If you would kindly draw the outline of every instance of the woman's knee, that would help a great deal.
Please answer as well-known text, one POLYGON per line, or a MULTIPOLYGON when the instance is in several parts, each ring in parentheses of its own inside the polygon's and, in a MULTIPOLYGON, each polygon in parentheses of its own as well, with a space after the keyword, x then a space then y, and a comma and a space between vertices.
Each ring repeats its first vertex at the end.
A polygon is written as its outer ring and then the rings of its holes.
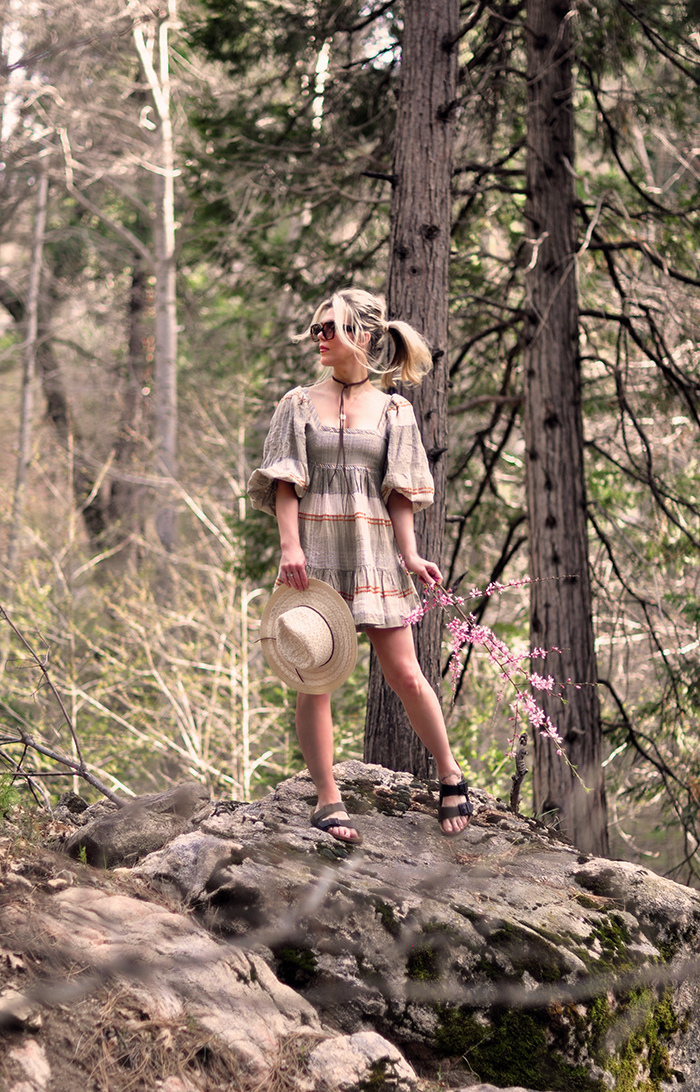
POLYGON ((394 664, 384 671, 385 680, 390 688, 402 698, 409 698, 419 696, 425 684, 425 678, 417 662, 413 664, 394 664))

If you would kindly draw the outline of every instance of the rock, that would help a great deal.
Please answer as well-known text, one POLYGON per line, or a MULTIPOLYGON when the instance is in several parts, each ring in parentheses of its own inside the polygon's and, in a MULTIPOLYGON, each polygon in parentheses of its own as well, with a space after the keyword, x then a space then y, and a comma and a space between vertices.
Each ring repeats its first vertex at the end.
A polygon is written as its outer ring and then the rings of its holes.
POLYGON ((6 988, 0 994, 0 1027, 10 1027, 27 1028, 31 1030, 38 1030, 42 1024, 42 1018, 38 1004, 31 1002, 23 993, 11 988, 6 988))
POLYGON ((154 903, 87 887, 73 887, 51 896, 45 909, 35 908, 29 921, 23 908, 10 904, 0 914, 0 933, 17 947, 21 943, 30 946, 38 935, 67 965, 78 965, 94 973, 86 981, 86 990, 97 988, 101 982, 114 978, 129 985, 150 1019, 172 1021, 185 1014, 229 1046, 252 1074, 265 1074, 282 1038, 320 1031, 320 1023, 312 1006, 297 993, 279 982, 261 957, 219 942, 189 917, 167 911, 154 903))
POLYGON ((149 854, 138 873, 154 882, 173 889, 195 903, 211 889, 217 889, 222 871, 233 865, 240 864, 243 846, 238 843, 213 837, 199 830, 191 834, 179 835, 162 851, 149 854), (163 863, 162 872, 159 865, 162 859, 163 863))
POLYGON ((157 1084, 157 1092, 199 1092, 191 1082, 187 1081, 180 1077, 176 1076, 171 1076, 157 1084))
POLYGON ((457 1092, 533 1092, 533 1089, 526 1089, 521 1086, 511 1086, 504 1089, 491 1084, 478 1083, 469 1085, 454 1091, 457 1092))
POLYGON ((441 837, 435 816, 436 786, 375 766, 350 761, 335 768, 347 807, 362 829, 364 846, 351 848, 308 825, 315 792, 306 772, 279 785, 271 796, 229 812, 220 808, 136 867, 136 875, 180 893, 210 930, 264 956, 275 975, 313 1005, 323 1023, 350 1037, 374 1030, 411 1057, 432 1058, 436 1069, 443 1060, 467 1057, 475 1079, 495 1085, 601 1092, 616 1085, 616 1073, 634 1068, 642 1082, 650 1072, 654 1080, 700 1088, 700 1011, 696 965, 700 946, 700 894, 634 865, 588 858, 537 821, 514 815, 486 792, 472 791, 476 812, 464 836, 449 841, 441 837))
POLYGON ((9 1085, 7 1092, 44 1092, 48 1087, 51 1076, 51 1069, 43 1047, 35 1039, 27 1039, 19 1045, 9 1050, 6 1056, 8 1068, 12 1069, 23 1078, 9 1085))
POLYGON ((308 1070, 316 1088, 330 1088, 338 1092, 360 1092, 368 1088, 381 1092, 411 1092, 419 1082, 415 1072, 398 1050, 375 1032, 363 1032, 348 1036, 342 1036, 322 1042, 308 1055, 308 1070))
POLYGON ((72 790, 69 790, 59 795, 58 806, 66 808, 68 812, 75 814, 79 814, 86 811, 89 806, 85 800, 72 790))
POLYGON ((68 838, 63 848, 71 856, 98 867, 110 868, 119 865, 133 865, 142 857, 159 849, 173 838, 187 830, 191 830, 198 817, 202 817, 211 811, 208 789, 197 782, 181 784, 165 792, 138 797, 123 808, 111 811, 80 828, 68 838))

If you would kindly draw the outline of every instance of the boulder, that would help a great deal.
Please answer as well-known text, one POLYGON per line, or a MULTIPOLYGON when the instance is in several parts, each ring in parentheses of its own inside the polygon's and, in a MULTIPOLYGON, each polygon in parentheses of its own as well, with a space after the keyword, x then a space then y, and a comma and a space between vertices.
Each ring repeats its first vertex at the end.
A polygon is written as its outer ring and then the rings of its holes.
POLYGON ((350 1038, 374 1031, 396 1045, 409 1060, 438 1069, 467 1063, 473 1079, 503 1087, 603 1092, 609 1088, 700 1087, 700 1007, 698 1003, 699 894, 638 866, 588 857, 539 822, 515 815, 486 792, 474 791, 475 814, 465 834, 456 840, 442 838, 435 817, 437 785, 375 766, 350 761, 335 768, 344 798, 364 837, 363 847, 349 847, 308 825, 316 794, 307 773, 289 779, 263 800, 244 806, 217 805, 198 826, 142 860, 134 872, 187 900, 208 930, 263 958, 276 977, 312 1005, 323 1024, 350 1038))
MULTIPOLYGON (((265 1075, 282 1039, 320 1033, 321 1025, 313 1006, 299 994, 280 982, 260 956, 213 938, 191 918, 167 910, 153 902, 87 886, 75 886, 54 895, 27 915, 25 907, 10 903, 0 912, 0 932, 5 943, 31 951, 40 936, 42 948, 56 951, 65 967, 81 967, 85 993, 98 990, 105 982, 120 982, 138 997, 140 1007, 151 1022, 173 1022, 186 1015, 228 1046, 251 1075, 265 1075)), ((14 996, 12 1014, 32 1011, 33 999, 14 996)), ((41 992, 41 1000, 47 1000, 46 990, 41 992)))
POLYGON ((133 865, 142 857, 160 848, 180 833, 192 829, 198 818, 202 818, 210 812, 210 797, 206 787, 196 782, 187 782, 163 792, 139 797, 122 808, 108 811, 105 815, 82 826, 66 840, 64 848, 68 854, 97 867, 109 868, 121 865, 133 865))
POLYGON ((329 1088, 337 1092, 361 1092, 369 1088, 380 1088, 386 1092, 413 1092, 418 1082, 415 1071, 405 1060, 398 1050, 375 1032, 363 1032, 348 1036, 342 1036, 324 1041, 311 1051, 308 1058, 308 1073, 314 1088, 329 1088))

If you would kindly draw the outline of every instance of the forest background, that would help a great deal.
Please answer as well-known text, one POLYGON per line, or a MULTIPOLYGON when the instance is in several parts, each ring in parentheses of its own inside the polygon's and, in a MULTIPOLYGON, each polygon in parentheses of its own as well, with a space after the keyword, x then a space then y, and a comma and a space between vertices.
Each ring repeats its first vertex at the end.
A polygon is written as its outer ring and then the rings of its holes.
MULTIPOLYGON (((318 366, 309 341, 295 342, 320 298, 348 283, 383 293, 395 261, 401 108, 431 77, 430 65, 406 80, 408 29, 420 32, 426 9, 415 3, 301 0, 147 4, 96 0, 83 4, 2 4, 4 92, 0 133, 0 337, 3 608, 14 627, 3 627, 0 747, 4 792, 12 782, 46 803, 83 781, 54 760, 57 753, 122 799, 190 776, 207 782, 214 794, 248 799, 300 768, 291 694, 266 670, 256 641, 258 620, 276 573, 275 522, 249 509, 244 492, 276 400, 292 385, 313 381, 318 366), (65 707, 46 684, 47 668, 65 707)), ((566 307, 553 326, 568 339, 575 438, 585 482, 585 536, 598 681, 577 679, 600 697, 597 768, 612 852, 697 886, 700 694, 698 300, 700 4, 687 2, 509 0, 490 4, 435 0, 429 10, 455 27, 440 49, 453 59, 454 87, 440 120, 450 126, 449 293, 442 294, 450 341, 441 356, 449 447, 436 455, 445 483, 444 581, 466 597, 469 610, 528 665, 529 648, 557 644, 534 626, 539 608, 527 574, 548 591, 547 617, 568 614, 562 591, 571 570, 533 561, 532 394, 534 294, 553 231, 537 230, 533 214, 533 94, 532 58, 547 18, 556 31, 542 71, 560 67, 568 82, 553 96, 572 119, 571 149, 545 170, 572 199, 553 216, 570 220, 571 243, 545 308, 566 307)), ((512 776, 513 697, 482 644, 469 645, 453 679, 446 640, 440 666, 450 733, 469 781, 504 796, 512 776)), ((370 652, 362 644, 358 668, 336 700, 337 758, 362 757, 370 652)), ((575 705, 577 681, 545 659, 562 693, 547 706, 556 724, 575 705)), ((572 459, 563 449, 546 490, 567 492, 572 459)), ((552 762, 552 746, 535 735, 537 766, 552 762)), ((525 780, 523 807, 545 810, 525 780)), ((565 732, 567 754, 576 750, 576 725, 565 732)), ((545 427, 556 427, 556 413, 544 404, 545 427)), ((574 639, 589 623, 572 620, 574 639)))

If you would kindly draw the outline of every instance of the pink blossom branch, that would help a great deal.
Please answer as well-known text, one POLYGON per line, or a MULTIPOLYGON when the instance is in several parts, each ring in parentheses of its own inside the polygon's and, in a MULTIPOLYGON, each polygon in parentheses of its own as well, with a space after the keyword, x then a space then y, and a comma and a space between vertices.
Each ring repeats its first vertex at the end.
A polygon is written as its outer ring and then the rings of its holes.
MULTIPOLYGON (((515 697, 510 706, 512 712, 513 736, 509 740, 510 754, 514 756, 519 726, 524 718, 543 736, 550 739, 555 746, 556 752, 566 763, 582 784, 581 779, 564 751, 564 740, 552 720, 537 703, 531 691, 555 694, 556 681, 552 675, 544 676, 524 668, 524 660, 545 659, 549 652, 541 648, 533 649, 529 654, 521 655, 512 652, 505 643, 497 637, 490 628, 478 623, 474 615, 464 611, 465 598, 457 595, 437 583, 426 590, 423 602, 404 619, 404 625, 417 624, 432 607, 452 608, 458 615, 447 622, 446 627, 452 636, 450 667, 453 695, 460 675, 460 654, 465 645, 480 646, 485 650, 501 678, 515 689, 515 697), (523 688, 522 682, 530 684, 530 693, 523 688)), ((499 594, 508 589, 526 586, 532 582, 526 577, 506 584, 492 582, 483 590, 473 587, 466 598, 472 599, 499 594)), ((558 696, 562 697, 563 685, 558 686, 558 696)), ((550 652, 562 652, 554 647, 550 652)))

